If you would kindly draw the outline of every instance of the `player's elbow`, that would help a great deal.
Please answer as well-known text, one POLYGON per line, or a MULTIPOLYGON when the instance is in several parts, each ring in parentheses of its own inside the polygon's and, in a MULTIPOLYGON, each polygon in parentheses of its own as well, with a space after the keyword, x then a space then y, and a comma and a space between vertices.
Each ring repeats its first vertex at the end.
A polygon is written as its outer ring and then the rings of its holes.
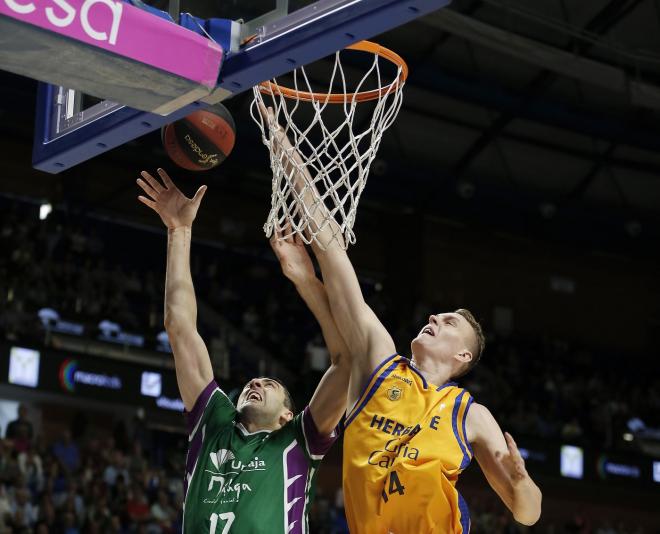
POLYGON ((166 311, 164 315, 164 326, 167 332, 170 337, 178 330, 180 325, 180 321, 178 317, 170 311, 166 311))
POLYGON ((537 523, 541 515, 541 509, 542 495, 540 489, 535 488, 535 490, 524 505, 519 508, 514 515, 514 518, 517 522, 526 526, 531 526, 537 523))
POLYGON ((532 516, 514 517, 515 520, 522 525, 530 527, 536 524, 540 518, 540 509, 539 512, 536 514, 532 516))
POLYGON ((190 315, 183 310, 176 307, 167 307, 164 316, 164 326, 169 336, 174 337, 179 335, 183 332, 192 328, 194 329, 195 325, 190 315))
POLYGON ((530 527, 537 523, 540 518, 540 509, 537 514, 531 515, 526 514, 524 515, 514 516, 514 519, 519 523, 526 526, 530 527))

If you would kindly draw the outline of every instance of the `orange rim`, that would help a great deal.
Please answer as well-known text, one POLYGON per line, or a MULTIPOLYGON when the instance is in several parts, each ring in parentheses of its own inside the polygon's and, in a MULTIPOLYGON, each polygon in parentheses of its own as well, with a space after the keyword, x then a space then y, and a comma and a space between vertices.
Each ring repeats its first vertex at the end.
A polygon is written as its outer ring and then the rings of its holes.
POLYGON ((404 60, 397 54, 389 49, 367 40, 348 45, 347 49, 369 52, 389 60, 401 68, 399 75, 393 82, 379 89, 355 93, 320 93, 300 91, 283 86, 270 81, 266 81, 259 84, 260 92, 271 95, 280 94, 287 98, 305 101, 321 101, 336 104, 345 103, 347 98, 361 102, 377 99, 386 94, 394 91, 407 80, 408 68, 404 60))

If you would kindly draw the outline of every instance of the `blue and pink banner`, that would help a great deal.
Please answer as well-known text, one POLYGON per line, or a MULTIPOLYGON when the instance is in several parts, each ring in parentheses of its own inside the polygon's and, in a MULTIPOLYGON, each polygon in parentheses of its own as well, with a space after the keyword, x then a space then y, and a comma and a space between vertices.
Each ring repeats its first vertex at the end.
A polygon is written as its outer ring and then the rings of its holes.
POLYGON ((209 87, 215 87, 223 56, 222 48, 212 41, 180 26, 119 0, 0 0, 0 15, 8 17, 107 51, 171 73, 209 87))

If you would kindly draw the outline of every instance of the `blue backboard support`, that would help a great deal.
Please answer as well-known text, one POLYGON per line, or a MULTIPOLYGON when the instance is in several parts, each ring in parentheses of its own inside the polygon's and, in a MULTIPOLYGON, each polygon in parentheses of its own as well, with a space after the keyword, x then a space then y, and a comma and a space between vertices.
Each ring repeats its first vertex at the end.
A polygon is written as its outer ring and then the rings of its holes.
MULTIPOLYGON (((55 131, 53 121, 62 105, 61 97, 57 96, 58 87, 40 83, 33 155, 33 167, 51 173, 57 173, 73 166, 185 116, 201 106, 221 101, 250 88, 260 82, 280 75, 329 55, 357 41, 370 38, 448 5, 452 0, 320 0, 315 3, 258 28, 255 37, 246 45, 226 55, 216 89, 201 101, 187 106, 165 116, 138 111, 118 104, 108 103, 96 115, 92 112, 66 133, 55 131)), ((207 32, 206 28, 199 28, 198 32, 207 32)))
POLYGON ((57 102, 61 87, 41 82, 38 87, 35 126, 35 137, 33 147, 33 167, 49 173, 56 174, 163 126, 175 120, 182 118, 203 106, 203 103, 194 103, 179 109, 166 117, 113 103, 102 102, 110 108, 109 113, 87 118, 60 135, 55 122, 62 104, 57 102))

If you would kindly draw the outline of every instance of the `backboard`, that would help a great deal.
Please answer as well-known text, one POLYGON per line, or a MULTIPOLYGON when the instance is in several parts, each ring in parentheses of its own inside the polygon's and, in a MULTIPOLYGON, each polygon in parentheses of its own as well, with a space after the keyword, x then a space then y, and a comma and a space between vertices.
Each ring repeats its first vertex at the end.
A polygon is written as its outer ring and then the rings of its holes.
POLYGON ((251 88, 256 84, 327 56, 355 42, 370 38, 449 4, 452 0, 319 0, 289 13, 287 0, 274 0, 264 14, 251 21, 224 19, 202 19, 190 14, 167 13, 146 5, 139 0, 49 0, 37 3, 32 0, 4 0, 0 5, 0 68, 40 80, 33 158, 34 167, 50 173, 57 173, 183 117, 199 107, 219 102, 251 88))

